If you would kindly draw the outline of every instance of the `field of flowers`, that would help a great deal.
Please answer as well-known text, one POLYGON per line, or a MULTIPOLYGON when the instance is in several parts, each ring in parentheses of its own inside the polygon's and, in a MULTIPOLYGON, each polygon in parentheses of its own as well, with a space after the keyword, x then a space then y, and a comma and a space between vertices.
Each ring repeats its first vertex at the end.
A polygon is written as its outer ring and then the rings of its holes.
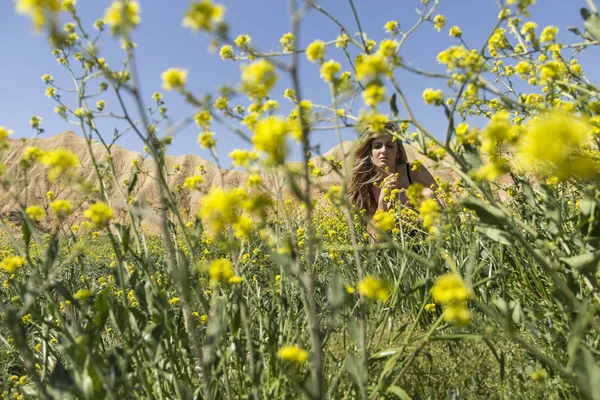
MULTIPOLYGON (((359 27, 344 27, 335 17, 336 11, 312 0, 289 0, 290 32, 283 35, 279 52, 262 53, 246 34, 231 38, 224 7, 210 0, 193 0, 182 19, 184 27, 210 36, 221 46, 220 57, 242 64, 241 82, 219 97, 201 96, 186 90, 188 71, 172 67, 162 74, 163 90, 178 92, 198 110, 191 121, 200 128, 199 146, 214 150, 218 137, 211 128, 216 121, 231 128, 247 146, 230 153, 233 165, 249 171, 246 186, 231 189, 215 186, 204 194, 192 219, 181 211, 178 192, 199 190, 204 178, 201 170, 176 191, 169 188, 164 159, 172 137, 163 117, 167 110, 159 91, 152 96, 152 107, 139 94, 132 34, 140 22, 140 4, 133 0, 115 0, 92 28, 82 25, 75 0, 16 0, 16 11, 30 16, 34 29, 48 35, 56 58, 72 75, 77 104, 65 104, 59 95, 69 85, 44 74, 47 96, 57 101, 55 112, 78 123, 85 139, 97 139, 111 152, 94 120, 107 107, 102 99, 91 105, 89 93, 112 91, 121 102, 111 113, 130 124, 127 133, 143 140, 153 164, 160 209, 154 216, 160 232, 152 235, 141 223, 147 216, 135 193, 140 167, 134 162, 127 182, 117 182, 113 157, 92 161, 99 183, 93 188, 74 172, 81 161, 64 148, 46 151, 24 144, 17 175, 1 177, 6 188, 26 184, 27 172, 42 164, 50 181, 79 188, 82 200, 66 199, 50 191, 40 204, 32 204, 26 190, 15 190, 15 221, 2 220, 0 267, 0 390, 2 398, 153 398, 165 399, 296 398, 451 398, 600 398, 600 97, 597 85, 589 81, 576 57, 580 52, 599 47, 600 17, 592 0, 584 11, 577 43, 556 43, 557 27, 541 27, 526 18, 533 0, 501 0, 497 24, 485 42, 470 48, 458 26, 446 27, 445 16, 436 13, 437 0, 422 0, 414 26, 404 32, 394 20, 384 24, 388 37, 376 43, 359 27), (414 185, 406 192, 410 202, 369 218, 346 199, 351 160, 329 160, 331 172, 305 162, 301 168, 286 165, 289 141, 299 141, 309 161, 313 129, 326 125, 339 132, 342 126, 378 131, 390 120, 399 124, 398 137, 417 146, 424 155, 460 177, 454 182, 438 181, 437 196, 446 206, 419 198, 422 189, 414 185), (437 56, 446 69, 445 89, 425 89, 422 101, 446 111, 448 137, 440 139, 422 127, 394 74, 400 70, 433 77, 402 62, 402 46, 416 29, 447 31, 457 42, 437 56), (295 41, 306 9, 321 13, 339 27, 341 35, 298 48, 295 41), (331 104, 315 104, 303 97, 297 66, 301 56, 320 66, 320 75, 331 95, 331 104), (117 71, 99 53, 97 42, 110 35, 120 37, 127 62, 117 71), (284 95, 296 107, 283 117, 271 89, 283 73, 294 83, 284 95), (264 185, 264 178, 276 172, 285 174, 288 185, 280 191, 264 185), (318 186, 315 176, 334 174, 337 184, 318 186), (83 208, 85 221, 74 221, 74 210, 83 208), (488 119, 480 128, 473 122, 476 117, 488 119), (368 235, 367 225, 377 232, 375 241, 368 235), (59 18, 71 21, 59 27, 59 18)), ((6 147, 9 127, 0 127, 0 147, 6 147)), ((42 129, 38 117, 30 121, 34 130, 42 129)))

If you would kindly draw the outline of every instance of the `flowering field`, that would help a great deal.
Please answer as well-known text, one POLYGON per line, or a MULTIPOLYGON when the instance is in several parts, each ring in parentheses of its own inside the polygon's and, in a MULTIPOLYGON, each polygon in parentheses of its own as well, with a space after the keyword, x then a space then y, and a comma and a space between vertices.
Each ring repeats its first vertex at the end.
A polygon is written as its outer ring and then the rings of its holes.
MULTIPOLYGON (((47 74, 42 77, 57 114, 79 126, 81 136, 104 145, 107 156, 96 160, 90 148, 89 159, 95 178, 89 182, 76 172, 82 160, 67 149, 43 150, 24 141, 17 160, 2 153, 3 184, 15 205, 10 221, 3 220, 0 263, 0 390, 3 398, 217 398, 533 398, 600 398, 600 148, 600 95, 576 57, 582 52, 597 51, 600 38, 600 16, 591 0, 571 43, 558 43, 556 26, 539 27, 527 17, 534 0, 501 0, 497 22, 483 43, 467 44, 459 26, 448 27, 436 0, 421 0, 414 24, 407 30, 391 19, 383 28, 386 37, 376 42, 362 30, 358 13, 355 26, 345 27, 336 17, 336 7, 309 0, 289 0, 290 30, 281 37, 277 51, 262 52, 248 35, 231 36, 225 7, 210 0, 192 0, 182 20, 183 28, 212 37, 222 59, 241 64, 240 81, 217 95, 198 95, 187 88, 188 70, 174 67, 162 72, 162 89, 180 94, 196 110, 188 122, 200 129, 198 144, 216 155, 216 123, 238 134, 241 146, 230 154, 232 165, 248 173, 243 187, 203 186, 206 171, 200 169, 173 188, 165 160, 174 127, 166 122, 167 106, 160 91, 142 99, 132 36, 141 23, 138 1, 115 0, 91 27, 82 23, 75 0, 16 0, 16 11, 30 17, 34 29, 48 36, 57 61, 71 74, 72 82, 59 82, 47 74), (352 156, 327 159, 319 166, 309 162, 315 131, 327 128, 337 133, 347 127, 378 132, 390 121, 398 124, 397 138, 416 148, 438 168, 450 170, 458 179, 434 184, 438 201, 420 198, 424 188, 413 184, 406 192, 408 204, 399 204, 397 189, 386 194, 395 206, 370 218, 347 200, 352 156), (150 172, 134 159, 129 180, 117 180, 112 144, 96 122, 108 114, 129 126, 119 134, 136 135, 144 143, 150 172), (420 29, 434 29, 457 40, 436 57, 446 73, 421 71, 404 62, 403 45, 420 29), (442 140, 422 126, 395 75, 401 71, 432 78, 420 100, 446 118, 447 134, 442 140), (323 14, 341 33, 300 48, 296 40, 306 10, 323 14), (298 67, 301 58, 317 66, 331 103, 321 105, 304 97, 298 67), (57 188, 71 187, 78 197, 66 197, 57 189, 32 203, 26 177, 38 167, 57 188), (99 41, 119 37, 126 61, 122 67, 102 57, 99 41), (158 206, 153 211, 138 195, 138 180, 143 173, 155 179, 158 206), (273 89, 284 74, 292 84, 282 96, 294 106, 284 116, 273 89), (287 163, 292 142, 300 143, 305 159, 301 166, 287 163), (181 193, 200 193, 192 215, 182 209, 181 193), (106 92, 118 99, 110 110, 102 97, 106 92), (77 93, 76 101, 68 104, 60 92, 77 93), (286 184, 266 185, 276 175, 286 184), (145 228, 148 220, 154 221, 154 234, 145 228)), ((0 148, 7 149, 11 129, 0 126, 0 148)), ((30 120, 34 132, 42 132, 40 117, 30 120)))

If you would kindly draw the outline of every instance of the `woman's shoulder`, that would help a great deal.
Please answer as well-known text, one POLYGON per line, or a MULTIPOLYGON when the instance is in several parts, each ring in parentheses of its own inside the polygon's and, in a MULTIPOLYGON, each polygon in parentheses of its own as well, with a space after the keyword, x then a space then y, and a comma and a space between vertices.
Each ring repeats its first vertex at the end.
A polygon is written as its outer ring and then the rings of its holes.
POLYGON ((427 187, 431 185, 435 181, 432 175, 428 169, 420 162, 416 162, 414 163, 408 163, 404 165, 404 168, 408 168, 411 177, 413 182, 417 182, 422 184, 427 187))

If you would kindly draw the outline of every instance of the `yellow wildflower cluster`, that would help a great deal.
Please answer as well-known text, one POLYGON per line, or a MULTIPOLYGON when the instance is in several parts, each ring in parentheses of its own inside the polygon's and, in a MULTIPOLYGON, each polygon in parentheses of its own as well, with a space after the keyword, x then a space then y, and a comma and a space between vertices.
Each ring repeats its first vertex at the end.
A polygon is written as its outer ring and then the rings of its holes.
POLYGON ((377 210, 373 216, 373 221, 375 228, 383 231, 388 232, 392 230, 396 227, 396 219, 394 210, 385 211, 381 210, 377 210))
POLYGON ((432 289, 432 296, 435 301, 445 307, 444 315, 444 319, 449 322, 454 322, 465 325, 471 320, 471 313, 466 304, 468 300, 472 298, 472 294, 467 288, 461 276, 456 273, 449 273, 438 277, 432 289))
POLYGON ((356 77, 358 80, 370 82, 376 80, 382 76, 389 76, 391 73, 389 65, 386 56, 380 52, 374 54, 370 54, 357 59, 356 66, 356 77))
POLYGON ((375 83, 368 85, 362 94, 363 100, 366 105, 373 107, 380 103, 384 101, 386 92, 386 89, 382 85, 375 83))
POLYGON ((21 14, 29 16, 34 24, 34 30, 39 31, 47 24, 47 18, 50 17, 51 21, 55 23, 56 15, 61 9, 59 0, 18 0, 16 4, 16 11, 21 14))
POLYGON ((446 17, 443 15, 436 15, 433 20, 434 26, 434 28, 440 32, 444 28, 446 20, 446 17))
POLYGON ((250 194, 243 188, 239 188, 228 191, 218 187, 213 187, 201 200, 199 209, 197 215, 209 228, 213 233, 218 234, 222 232, 225 228, 231 226, 236 236, 241 239, 247 239, 254 228, 254 222, 249 216, 253 214, 264 216, 266 208, 270 203, 268 198, 256 193, 250 194))
POLYGON ((448 71, 452 71, 461 68, 469 70, 473 72, 479 72, 483 70, 485 65, 485 61, 478 52, 476 49, 470 50, 461 45, 456 46, 452 46, 441 52, 437 56, 437 61, 442 64, 446 65, 448 71))
POLYGON ((264 59, 261 59, 248 65, 242 65, 241 88, 251 99, 257 100, 265 97, 275 84, 277 80, 277 76, 275 68, 270 62, 264 59))
POLYGON ((13 274, 17 269, 26 264, 26 260, 22 257, 18 256, 10 256, 12 257, 7 257, 3 259, 0 263, 0 268, 4 271, 9 274, 13 274))
POLYGON ((307 47, 306 52, 307 57, 310 62, 314 63, 318 61, 323 62, 324 57, 326 49, 324 41, 319 40, 315 40, 307 47))
POLYGON ((40 162, 49 168, 48 175, 50 180, 53 180, 59 176, 67 172, 78 165, 79 160, 76 154, 64 149, 57 149, 44 153, 41 158, 40 162))
POLYGON ((287 155, 288 149, 286 142, 286 137, 290 130, 290 126, 288 122, 280 118, 271 116, 257 123, 252 140, 254 147, 258 150, 267 154, 266 164, 271 165, 276 165, 282 163, 287 155))
POLYGON ((218 24, 222 21, 224 14, 226 8, 221 5, 215 4, 210 0, 201 0, 199 1, 193 1, 189 6, 185 13, 185 16, 182 22, 182 26, 189 27, 193 30, 199 30, 212 31, 217 23, 218 24))
POLYGON ((72 212, 72 205, 70 201, 66 200, 56 200, 50 203, 50 207, 54 214, 55 214, 60 218, 64 218, 71 214, 72 212))
POLYGON ((335 75, 340 71, 341 67, 339 63, 333 60, 325 61, 321 67, 320 75, 323 80, 328 83, 332 83, 335 79, 335 75))
POLYGON ((231 278, 235 277, 235 272, 232 265, 231 261, 223 258, 222 258, 211 261, 212 262, 204 267, 208 272, 209 276, 209 282, 210 286, 214 289, 223 284, 228 283, 231 278))
POLYGON ((215 147, 216 143, 216 139, 214 137, 214 133, 212 132, 207 132, 209 131, 199 134, 198 139, 198 144, 199 142, 201 148, 205 149, 209 149, 215 147))
POLYGON ((257 158, 256 154, 248 150, 234 149, 229 155, 232 161, 232 164, 235 166, 247 168, 251 165, 251 163, 255 162, 257 158))
POLYGON ((25 210, 25 212, 30 219, 34 221, 36 221, 45 218, 46 214, 43 208, 39 206, 35 205, 31 205, 33 206, 28 206, 25 210))
POLYGON ((426 88, 423 92, 422 96, 425 103, 431 105, 435 105, 437 106, 442 104, 443 102, 443 94, 441 89, 435 90, 431 88, 426 88))
POLYGON ((174 89, 180 91, 184 89, 187 79, 188 69, 170 68, 161 73, 162 85, 163 89, 169 91, 174 89))
POLYGON ((91 205, 84 213, 85 217, 91 220, 92 223, 97 226, 106 226, 113 216, 113 211, 111 207, 107 203, 99 201, 91 205))
POLYGON ((423 220, 423 225, 425 228, 429 228, 429 230, 432 234, 435 230, 435 226, 440 216, 440 207, 438 202, 434 199, 427 199, 422 201, 420 205, 419 210, 420 215, 423 220))
POLYGON ((524 170, 533 172, 542 177, 556 176, 561 181, 572 178, 579 179, 588 179, 598 175, 598 168, 597 157, 593 157, 586 153, 586 148, 589 144, 593 130, 593 126, 576 116, 557 111, 553 111, 531 120, 517 143, 517 152, 516 156, 518 165, 524 170))
POLYGON ((141 19, 139 15, 140 13, 140 8, 139 3, 135 0, 121 1, 123 0, 115 0, 112 4, 106 11, 103 19, 106 24, 111 26, 111 32, 114 34, 118 34, 127 35, 132 29, 134 27, 140 23, 141 19))
POLYGON ((295 362, 301 364, 305 363, 309 356, 309 352, 295 345, 290 346, 285 346, 279 349, 276 354, 278 358, 286 361, 295 362))
POLYGON ((372 300, 376 299, 382 302, 386 302, 389 296, 390 292, 388 284, 370 275, 366 275, 362 280, 358 282, 358 291, 364 296, 368 299, 372 300))
POLYGON ((294 51, 295 49, 295 38, 294 36, 290 31, 282 36, 280 40, 280 44, 282 45, 283 51, 290 52, 294 51))
POLYGON ((204 178, 200 175, 195 175, 187 177, 186 178, 184 184, 185 187, 190 190, 201 190, 201 183, 202 185, 204 178))

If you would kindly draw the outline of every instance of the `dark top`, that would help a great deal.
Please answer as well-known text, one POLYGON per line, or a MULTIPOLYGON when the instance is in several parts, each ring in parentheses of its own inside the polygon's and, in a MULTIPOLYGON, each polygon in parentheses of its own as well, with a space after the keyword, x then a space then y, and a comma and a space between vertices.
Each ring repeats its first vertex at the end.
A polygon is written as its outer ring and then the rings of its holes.
POLYGON ((405 164, 407 165, 407 177, 408 175, 409 184, 412 184, 412 181, 410 173, 410 163, 405 164))

